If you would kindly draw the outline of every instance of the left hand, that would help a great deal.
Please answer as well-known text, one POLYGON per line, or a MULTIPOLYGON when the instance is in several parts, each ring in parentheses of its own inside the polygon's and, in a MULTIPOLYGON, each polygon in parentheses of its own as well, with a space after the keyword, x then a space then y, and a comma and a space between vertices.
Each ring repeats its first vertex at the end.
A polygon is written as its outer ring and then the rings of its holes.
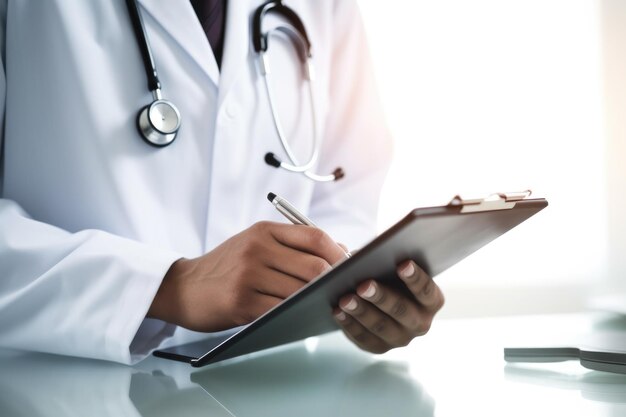
POLYGON ((405 261, 398 266, 397 273, 412 293, 412 298, 407 297, 396 290, 382 285, 374 280, 366 280, 357 287, 356 294, 349 294, 342 297, 339 302, 339 306, 334 310, 334 316, 347 337, 362 349, 374 353, 383 353, 396 347, 406 346, 411 340, 428 332, 435 314, 441 309, 444 303, 444 297, 442 291, 427 274, 412 261, 405 261))

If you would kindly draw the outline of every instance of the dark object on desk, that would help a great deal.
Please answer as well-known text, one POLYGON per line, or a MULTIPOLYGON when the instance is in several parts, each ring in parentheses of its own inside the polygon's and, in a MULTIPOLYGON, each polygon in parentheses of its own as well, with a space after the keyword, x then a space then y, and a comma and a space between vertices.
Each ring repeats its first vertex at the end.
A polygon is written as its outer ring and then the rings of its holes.
POLYGON ((581 365, 588 369, 615 373, 626 374, 626 351, 602 351, 591 349, 568 347, 550 347, 546 348, 504 348, 505 359, 507 362, 538 363, 559 362, 571 360, 580 360, 581 365))
POLYGON ((582 336, 578 336, 569 342, 558 346, 504 348, 504 357, 507 362, 518 363, 540 363, 559 362, 571 360, 579 360, 581 365, 588 369, 615 373, 626 374, 626 331, 621 330, 605 330, 599 329, 582 336))
POLYGON ((383 233, 348 259, 338 264, 335 268, 313 281, 271 310, 230 337, 203 341, 157 351, 155 356, 186 362, 197 367, 337 330, 338 326, 332 316, 332 308, 344 294, 355 291, 357 285, 365 279, 376 277, 379 282, 398 288, 413 297, 396 274, 396 265, 407 259, 413 259, 430 275, 434 277, 509 230, 521 223, 547 206, 546 199, 526 199, 530 192, 508 194, 498 194, 486 199, 465 200, 456 196, 448 206, 415 209, 403 219, 383 233))

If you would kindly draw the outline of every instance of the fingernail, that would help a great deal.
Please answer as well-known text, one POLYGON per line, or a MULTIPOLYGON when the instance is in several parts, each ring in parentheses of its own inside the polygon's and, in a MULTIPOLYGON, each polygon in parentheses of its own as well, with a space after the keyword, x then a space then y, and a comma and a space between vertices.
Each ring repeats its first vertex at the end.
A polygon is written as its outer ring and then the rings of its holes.
POLYGON ((351 298, 349 302, 343 307, 346 309, 352 311, 356 310, 357 306, 357 300, 356 302, 355 298, 351 298))
POLYGON ((347 317, 345 313, 341 311, 334 316, 340 321, 342 321, 346 320, 347 317))
POLYGON ((362 296, 366 298, 372 298, 376 293, 376 288, 374 284, 375 283, 370 283, 366 289, 367 290, 363 291, 362 296))
POLYGON ((415 267, 414 267, 412 262, 409 262, 405 267, 400 270, 400 275, 404 278, 408 278, 412 277, 415 273, 415 267))

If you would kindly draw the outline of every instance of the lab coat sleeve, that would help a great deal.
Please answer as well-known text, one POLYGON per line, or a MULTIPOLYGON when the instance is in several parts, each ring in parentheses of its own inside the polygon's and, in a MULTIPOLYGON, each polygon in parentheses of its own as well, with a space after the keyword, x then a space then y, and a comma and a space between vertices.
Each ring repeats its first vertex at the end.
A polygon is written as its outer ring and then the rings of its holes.
MULTIPOLYGON (((31 220, 16 203, 5 199, 0 199, 0 346, 5 347, 109 360, 126 363, 141 359, 148 351, 143 344, 138 344, 144 349, 137 355, 130 348, 164 276, 171 264, 181 256, 174 253, 145 245, 100 231, 88 230, 72 234, 52 226, 31 220)), ((144 330, 144 337, 152 340, 151 346, 157 346, 160 341, 172 333, 173 326, 163 324, 148 335, 144 330)))
POLYGON ((100 231, 88 230, 72 234, 53 226, 32 220, 16 202, 3 198, 4 119, 7 87, 5 65, 6 1, 0 0, 0 255, 0 347, 4 347, 110 360, 127 363, 140 359, 174 331, 174 326, 156 320, 144 319, 162 279, 173 262, 181 256, 175 253, 156 248, 100 231), (137 347, 135 352, 130 347, 132 342, 137 347))
POLYGON ((314 192, 310 213, 313 219, 337 241, 345 244, 353 250, 375 237, 379 195, 391 158, 392 150, 391 139, 383 115, 374 80, 364 29, 356 3, 351 0, 335 0, 333 50, 330 69, 329 103, 324 134, 324 140, 318 172, 325 174, 340 166, 345 170, 345 177, 337 182, 318 184, 314 192))

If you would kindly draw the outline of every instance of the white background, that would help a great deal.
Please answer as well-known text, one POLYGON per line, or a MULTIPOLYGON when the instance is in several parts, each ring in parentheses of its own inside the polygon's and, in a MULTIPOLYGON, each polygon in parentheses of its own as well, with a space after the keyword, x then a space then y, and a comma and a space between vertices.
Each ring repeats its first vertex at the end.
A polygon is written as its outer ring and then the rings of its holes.
POLYGON ((380 219, 381 229, 397 220, 413 207, 444 204, 455 194, 476 197, 499 191, 533 190, 535 196, 548 198, 550 207, 437 278, 449 298, 443 315, 476 315, 568 311, 584 309, 591 296, 624 288, 625 253, 621 255, 625 238, 626 199, 621 198, 626 151, 624 141, 624 97, 626 42, 626 2, 615 0, 390 0, 385 2, 360 0, 380 91, 389 124, 396 143, 394 162, 383 192, 380 219))

